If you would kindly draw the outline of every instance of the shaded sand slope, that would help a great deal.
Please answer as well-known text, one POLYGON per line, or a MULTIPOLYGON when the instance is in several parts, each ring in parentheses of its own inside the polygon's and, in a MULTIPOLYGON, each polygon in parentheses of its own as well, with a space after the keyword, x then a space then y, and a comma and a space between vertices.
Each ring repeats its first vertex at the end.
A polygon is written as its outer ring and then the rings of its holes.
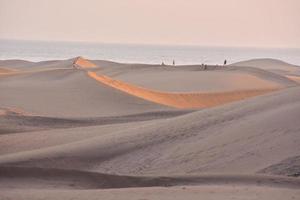
POLYGON ((18 69, 20 67, 26 67, 31 65, 35 63, 33 62, 32 62, 24 60, 0 60, 0 65, 1 69, 3 67, 5 67, 13 69, 18 69))
POLYGON ((270 72, 274 72, 275 73, 291 80, 295 82, 300 83, 300 66, 293 65, 279 60, 271 59, 255 59, 251 60, 240 62, 230 65, 231 66, 240 66, 250 68, 248 67, 254 68, 258 68, 262 69, 267 70, 270 72))
POLYGON ((107 86, 98 84, 93 80, 87 76, 85 72, 80 70, 74 70, 71 64, 70 69, 59 69, 35 72, 16 75, 15 76, 3 77, 0 80, 0 88, 1 92, 0 101, 0 107, 5 108, 21 108, 31 113, 39 115, 58 117, 82 117, 105 116, 125 115, 144 112, 155 111, 165 109, 165 107, 146 101, 124 93, 107 86))
POLYGON ((207 199, 238 199, 243 200, 245 197, 253 199, 296 199, 299 195, 300 182, 299 179, 271 176, 219 175, 186 176, 174 177, 137 177, 110 175, 72 170, 47 169, 31 168, 0 167, 0 173, 1 177, 0 182, 0 195, 1 199, 61 199, 125 199, 134 199, 138 200, 146 198, 149 199, 199 199, 199 197, 207 199))
POLYGON ((277 70, 290 71, 299 70, 299 66, 294 65, 284 62, 280 60, 272 59, 251 59, 253 60, 249 60, 236 63, 232 64, 232 66, 239 66, 254 67, 269 70, 277 70))
POLYGON ((0 192, 3 199, 26 200, 30 199, 33 200, 47 199, 60 200, 80 200, 84 199, 95 200, 103 199, 108 200, 139 200, 144 199, 159 200, 163 199, 166 200, 198 200, 200 196, 202 199, 219 200, 217 199, 228 200, 243 200, 248 199, 271 200, 294 200, 298 198, 300 194, 299 190, 282 188, 277 188, 253 186, 246 185, 246 186, 241 185, 237 186, 218 186, 211 185, 207 186, 177 187, 160 188, 162 187, 142 188, 116 189, 88 190, 42 190, 44 189, 36 190, 29 189, 23 190, 4 190, 0 192))
POLYGON ((136 176, 123 176, 102 174, 98 173, 73 170, 50 169, 32 168, 6 167, 0 167, 0 173, 1 177, 0 184, 0 188, 40 188, 53 189, 57 188, 62 189, 70 188, 75 189, 125 188, 136 187, 170 186, 191 185, 207 185, 211 184, 218 185, 255 185, 296 189, 300 189, 300 180, 292 178, 276 176, 248 175, 213 175, 191 176, 155 177, 148 177, 144 176, 140 177, 136 176), (35 177, 35 181, 29 180, 35 177), (28 184, 24 184, 25 180, 28 184))
MULTIPOLYGON (((266 81, 272 82, 273 84, 277 84, 281 86, 282 87, 290 87, 300 85, 296 82, 288 78, 284 75, 278 74, 268 70, 265 70, 253 67, 242 67, 230 66, 229 65, 228 70, 233 71, 238 71, 246 73, 258 77, 256 78, 260 78, 266 81)), ((262 84, 261 87, 263 86, 262 84)))
POLYGON ((29 115, 12 111, 5 109, 0 109, 0 134, 19 133, 31 131, 37 131, 41 130, 54 129, 69 128, 90 126, 101 125, 116 124, 134 122, 145 121, 157 119, 168 118, 174 117, 185 114, 192 111, 186 110, 180 110, 148 112, 136 114, 119 116, 90 117, 72 118, 60 118, 48 117, 33 115, 29 115))
MULTIPOLYGON (((295 119, 300 118, 300 87, 295 87, 271 94, 215 108, 199 111, 170 119, 144 124, 128 130, 124 129, 94 138, 63 145, 0 156, 0 165, 10 165, 75 169, 124 174, 146 174, 150 175, 175 174, 220 173, 240 173, 253 174, 290 157, 298 156, 300 151, 300 139, 299 135, 300 125, 295 119)), ((283 170, 291 166, 283 166, 283 170)), ((286 173, 292 176, 294 172, 286 173)))
POLYGON ((40 71, 41 70, 61 68, 71 68, 73 63, 75 60, 75 58, 71 58, 73 59, 63 60, 54 60, 37 62, 33 62, 22 60, 0 60, 0 68, 4 67, 5 68, 13 69, 23 71, 31 71, 36 70, 40 71))
POLYGON ((24 128, 22 132, 11 134, 4 134, 0 135, 0 139, 1 143, 0 148, 1 155, 26 151, 55 146, 61 145, 88 139, 95 137, 103 137, 103 135, 110 134, 125 129, 127 130, 136 129, 136 126, 143 126, 150 123, 154 123, 157 121, 133 121, 135 122, 120 123, 116 124, 116 123, 91 126, 83 126, 72 128, 66 128, 54 129, 54 127, 49 130, 40 130, 35 127, 34 131, 24 133, 29 130, 24 128))

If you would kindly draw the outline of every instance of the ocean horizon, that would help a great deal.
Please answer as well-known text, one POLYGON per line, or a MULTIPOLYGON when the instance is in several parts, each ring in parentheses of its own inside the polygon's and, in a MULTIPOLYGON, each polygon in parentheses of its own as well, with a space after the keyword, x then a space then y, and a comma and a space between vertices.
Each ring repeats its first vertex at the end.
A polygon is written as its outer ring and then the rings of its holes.
POLYGON ((136 63, 159 64, 163 62, 166 64, 172 64, 174 59, 176 64, 180 65, 191 64, 222 64, 225 59, 230 63, 259 58, 269 58, 281 60, 296 65, 300 65, 300 49, 294 48, 266 48, 244 47, 210 47, 202 46, 180 45, 157 45, 135 44, 118 44, 81 42, 35 41, 9 40, 0 40, 0 60, 17 59, 26 60, 35 62, 49 60, 59 60, 82 56, 90 59, 101 60, 107 60, 124 63, 136 63))

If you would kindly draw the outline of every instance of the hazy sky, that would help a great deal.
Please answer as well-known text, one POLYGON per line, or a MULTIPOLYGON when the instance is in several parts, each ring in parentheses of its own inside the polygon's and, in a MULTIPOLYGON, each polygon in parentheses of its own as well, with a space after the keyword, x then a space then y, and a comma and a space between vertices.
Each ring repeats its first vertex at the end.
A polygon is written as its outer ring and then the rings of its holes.
POLYGON ((230 46, 300 47, 300 0, 0 0, 0 38, 39 40, 60 40, 129 43, 174 44, 184 44, 230 46))

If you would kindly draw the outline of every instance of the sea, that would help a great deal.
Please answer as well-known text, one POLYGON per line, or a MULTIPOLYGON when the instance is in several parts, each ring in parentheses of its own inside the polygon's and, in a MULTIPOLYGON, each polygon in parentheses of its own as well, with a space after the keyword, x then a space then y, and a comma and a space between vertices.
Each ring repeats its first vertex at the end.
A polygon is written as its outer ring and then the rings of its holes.
POLYGON ((67 59, 79 56, 85 57, 89 59, 102 60, 107 60, 125 63, 136 63, 159 64, 163 62, 166 64, 172 64, 173 59, 177 65, 194 64, 222 64, 225 59, 230 63, 258 58, 272 58, 277 59, 300 66, 300 49, 294 48, 265 48, 233 47, 217 47, 172 45, 154 45, 132 44, 114 44, 100 43, 78 42, 59 42, 37 41, 5 40, 0 40, 0 60, 17 59, 32 61, 56 60, 67 59))

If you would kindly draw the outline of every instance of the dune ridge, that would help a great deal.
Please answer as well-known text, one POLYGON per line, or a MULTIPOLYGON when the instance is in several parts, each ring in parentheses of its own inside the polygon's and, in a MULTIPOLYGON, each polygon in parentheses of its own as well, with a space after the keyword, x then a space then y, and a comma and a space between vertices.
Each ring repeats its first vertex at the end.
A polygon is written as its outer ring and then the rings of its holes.
POLYGON ((202 108, 211 107, 223 104, 256 96, 279 90, 281 88, 271 88, 252 90, 246 90, 227 92, 205 93, 172 93, 156 91, 129 84, 118 80, 116 80, 104 75, 99 75, 95 72, 87 71, 88 75, 92 78, 98 81, 114 88, 138 97, 157 103, 177 108, 202 108))
MULTIPOLYGON (((248 98, 276 91, 282 88, 277 86, 255 89, 250 89, 240 90, 221 92, 202 92, 186 93, 164 92, 151 89, 145 88, 135 85, 118 80, 93 71, 87 71, 88 76, 104 84, 127 93, 134 96, 153 102, 163 105, 182 109, 205 108, 212 107, 248 98)), ((79 56, 79 62, 75 62, 80 68, 85 69, 89 66, 97 67, 97 65, 90 61, 79 56)), ((285 83, 283 85, 288 84, 284 77, 268 72, 272 74, 271 79, 275 79, 277 81, 285 83)), ((247 69, 254 74, 255 69, 247 69)), ((267 71, 262 73, 268 73, 267 71)))
POLYGON ((96 65, 90 61, 80 56, 76 58, 73 64, 73 67, 79 69, 84 69, 95 68, 98 66, 96 65))
POLYGON ((294 189, 300 189, 300 179, 297 179, 288 177, 261 175, 247 175, 231 174, 227 175, 213 174, 200 175, 178 176, 128 176, 114 175, 99 173, 74 170, 53 169, 41 168, 34 168, 6 166, 7 167, 0 167, 0 174, 1 178, 0 183, 0 189, 10 186, 11 187, 15 187, 17 186, 10 185, 8 180, 15 182, 19 179, 23 182, 27 180, 29 184, 22 184, 23 188, 43 188, 50 189, 48 188, 65 189, 97 189, 143 187, 162 187, 169 186, 210 185, 254 185, 262 187, 263 186, 294 189), (30 181, 33 177, 37 181, 35 182, 30 181))

